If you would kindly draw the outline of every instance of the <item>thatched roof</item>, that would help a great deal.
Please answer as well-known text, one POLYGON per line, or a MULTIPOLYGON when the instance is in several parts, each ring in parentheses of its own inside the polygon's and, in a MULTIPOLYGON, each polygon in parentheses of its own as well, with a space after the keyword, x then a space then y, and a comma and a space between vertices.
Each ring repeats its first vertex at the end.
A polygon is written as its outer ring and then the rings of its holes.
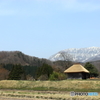
POLYGON ((90 72, 86 69, 80 64, 75 64, 73 65, 63 72, 66 73, 70 73, 79 72, 83 72, 88 73, 90 72))

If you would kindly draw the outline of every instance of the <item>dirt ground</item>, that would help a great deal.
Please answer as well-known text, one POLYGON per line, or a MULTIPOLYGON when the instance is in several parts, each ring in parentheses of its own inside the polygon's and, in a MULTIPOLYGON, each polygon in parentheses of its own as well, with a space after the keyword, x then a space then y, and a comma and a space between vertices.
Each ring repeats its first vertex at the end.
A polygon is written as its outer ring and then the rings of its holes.
POLYGON ((53 98, 54 95, 58 95, 61 94, 59 95, 64 94, 69 94, 70 96, 69 92, 65 92, 55 91, 40 91, 26 90, 18 90, 4 89, 0 89, 0 100, 56 100, 58 99, 53 98), (49 97, 48 99, 48 95, 50 97, 51 95, 51 99, 49 97))
MULTIPOLYGON (((41 99, 31 98, 33 99, 27 98, 17 98, 5 97, 0 97, 0 100, 43 100, 45 99, 41 99)), ((48 98, 47 100, 49 100, 48 98)), ((51 99, 50 98, 50 100, 51 100, 51 99)))
POLYGON ((87 96, 83 97, 84 96, 73 96, 75 97, 70 96, 70 92, 64 91, 41 91, 27 90, 18 90, 4 89, 0 89, 0 100, 100 100, 100 92, 98 96, 90 96, 92 97, 87 96))

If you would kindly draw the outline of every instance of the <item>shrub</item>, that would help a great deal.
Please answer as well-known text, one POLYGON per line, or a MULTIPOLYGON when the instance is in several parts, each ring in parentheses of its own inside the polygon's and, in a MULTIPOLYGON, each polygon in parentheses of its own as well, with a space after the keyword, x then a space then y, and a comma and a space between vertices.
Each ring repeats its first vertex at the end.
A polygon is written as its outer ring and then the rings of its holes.
POLYGON ((46 75, 42 75, 37 79, 40 80, 48 80, 48 76, 46 75))
POLYGON ((66 79, 66 75, 64 73, 56 72, 54 71, 50 76, 49 80, 62 80, 66 79))

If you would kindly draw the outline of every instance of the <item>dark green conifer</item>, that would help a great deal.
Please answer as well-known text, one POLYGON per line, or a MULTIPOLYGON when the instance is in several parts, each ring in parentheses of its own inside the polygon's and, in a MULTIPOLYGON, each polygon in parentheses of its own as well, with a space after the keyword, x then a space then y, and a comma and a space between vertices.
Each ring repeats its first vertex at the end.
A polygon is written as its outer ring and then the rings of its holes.
POLYGON ((22 80, 26 79, 26 76, 24 71, 22 67, 20 66, 22 65, 13 65, 13 67, 9 75, 9 78, 7 79, 12 80, 22 80))
POLYGON ((41 76, 42 75, 47 75, 49 78, 50 74, 54 73, 53 72, 53 68, 49 65, 44 63, 41 67, 38 67, 37 74, 37 78, 41 76))
POLYGON ((87 62, 84 67, 90 72, 90 77, 97 77, 99 75, 98 72, 97 68, 93 65, 91 63, 87 62))

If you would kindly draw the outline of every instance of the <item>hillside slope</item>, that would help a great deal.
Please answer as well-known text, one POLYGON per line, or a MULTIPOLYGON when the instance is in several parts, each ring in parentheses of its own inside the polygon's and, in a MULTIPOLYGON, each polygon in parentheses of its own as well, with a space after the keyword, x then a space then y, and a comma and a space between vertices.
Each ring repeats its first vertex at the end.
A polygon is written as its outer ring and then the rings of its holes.
POLYGON ((9 64, 9 63, 14 64, 28 65, 35 66, 39 66, 43 63, 46 63, 51 64, 51 61, 50 61, 46 59, 39 59, 39 58, 26 55, 19 51, 8 51, 10 52, 6 51, 2 51, 1 53, 0 51, 0 63, 9 64))

